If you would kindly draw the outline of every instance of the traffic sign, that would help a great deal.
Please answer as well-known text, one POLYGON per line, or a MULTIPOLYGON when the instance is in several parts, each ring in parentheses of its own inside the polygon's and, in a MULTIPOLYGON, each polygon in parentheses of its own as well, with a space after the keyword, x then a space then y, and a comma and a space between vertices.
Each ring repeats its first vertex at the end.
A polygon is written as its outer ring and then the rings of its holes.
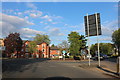
POLYGON ((64 57, 66 52, 65 50, 64 50, 62 51, 63 55, 64 57))
POLYGON ((85 28, 85 34, 88 38, 88 25, 89 27, 89 36, 97 36, 97 24, 98 26, 98 35, 99 35, 103 34, 101 32, 101 28, 100 17, 100 13, 96 13, 98 14, 88 15, 90 16, 84 16, 85 28), (97 19, 97 23, 96 20, 97 19), (97 15, 97 18, 96 17, 97 15), (88 17, 88 18, 87 19, 87 17, 88 17))
POLYGON ((69 54, 71 53, 67 53, 67 56, 71 56, 69 54))
POLYGON ((61 52, 65 54, 67 52, 64 50, 61 52))
MULTIPOLYGON (((98 62, 100 67, 100 56, 99 51, 100 53, 99 46, 99 41, 98 43, 99 39, 98 41, 98 35, 99 35, 103 34, 101 32, 101 28, 100 17, 100 13, 95 13, 97 14, 89 15, 89 17, 87 13, 87 16, 84 16, 85 26, 85 33, 88 38, 88 45, 89 49, 88 50, 88 54, 90 55, 90 42, 89 44, 90 40, 89 42, 89 36, 97 36, 98 50, 98 62)), ((89 58, 89 67, 90 65, 90 57, 89 58)))

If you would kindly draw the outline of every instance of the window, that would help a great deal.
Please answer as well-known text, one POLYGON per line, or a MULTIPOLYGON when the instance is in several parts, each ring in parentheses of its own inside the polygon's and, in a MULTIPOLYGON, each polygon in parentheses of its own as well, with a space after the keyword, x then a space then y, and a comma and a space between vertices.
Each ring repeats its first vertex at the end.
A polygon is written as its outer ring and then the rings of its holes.
POLYGON ((44 49, 41 51, 44 52, 44 49))
POLYGON ((26 47, 28 47, 28 44, 26 44, 26 47))
POLYGON ((20 51, 25 51, 23 49, 20 51))
POLYGON ((26 52, 28 52, 28 49, 26 49, 26 52))
POLYGON ((42 48, 46 47, 44 46, 46 45, 42 44, 42 48))

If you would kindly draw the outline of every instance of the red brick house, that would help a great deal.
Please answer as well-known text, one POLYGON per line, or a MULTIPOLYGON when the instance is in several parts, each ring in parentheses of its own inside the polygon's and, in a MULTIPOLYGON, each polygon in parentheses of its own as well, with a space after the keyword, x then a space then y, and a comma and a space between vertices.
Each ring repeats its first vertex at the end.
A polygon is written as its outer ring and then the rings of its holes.
MULTIPOLYGON (((59 57, 60 53, 59 49, 55 46, 56 47, 49 47, 49 44, 45 43, 47 42, 42 42, 37 44, 37 49, 35 53, 30 53, 28 50, 28 46, 31 41, 25 40, 27 41, 23 40, 23 44, 22 47, 21 52, 18 53, 18 58, 31 58, 29 57, 36 58, 52 58, 59 57)), ((17 58, 16 55, 17 52, 16 51, 10 56, 13 58, 17 58)))
POLYGON ((37 44, 37 54, 39 54, 39 57, 42 58, 49 58, 50 53, 49 52, 49 46, 46 42, 42 42, 42 43, 37 44))
POLYGON ((60 51, 58 47, 54 46, 55 47, 50 47, 50 57, 53 58, 61 56, 60 55, 60 51))
POLYGON ((44 42, 37 44, 37 51, 34 53, 30 53, 28 50, 28 45, 30 41, 24 41, 22 50, 21 51, 25 57, 29 57, 38 58, 49 58, 50 53, 49 49, 49 45, 45 42, 44 42))
POLYGON ((22 51, 21 49, 22 56, 20 57, 24 56, 22 57, 29 57, 31 55, 28 50, 28 45, 30 41, 26 40, 27 41, 23 41, 22 51))

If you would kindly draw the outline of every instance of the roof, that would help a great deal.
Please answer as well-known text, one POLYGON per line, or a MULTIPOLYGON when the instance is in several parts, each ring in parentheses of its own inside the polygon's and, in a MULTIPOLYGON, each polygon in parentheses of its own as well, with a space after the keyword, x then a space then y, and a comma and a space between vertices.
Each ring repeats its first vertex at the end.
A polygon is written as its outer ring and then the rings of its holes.
POLYGON ((43 43, 49 44, 45 42, 40 42, 36 44, 39 45, 43 43))
POLYGON ((23 43, 28 42, 32 42, 28 40, 23 40, 22 39, 23 43))
POLYGON ((50 50, 58 50, 60 49, 56 46, 52 47, 50 47, 50 50))

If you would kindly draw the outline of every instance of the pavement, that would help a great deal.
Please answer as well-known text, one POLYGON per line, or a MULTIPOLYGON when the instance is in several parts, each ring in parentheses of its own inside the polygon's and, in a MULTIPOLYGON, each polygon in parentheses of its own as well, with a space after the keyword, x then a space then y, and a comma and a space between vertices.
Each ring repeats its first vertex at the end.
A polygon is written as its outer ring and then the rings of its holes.
MULTIPOLYGON (((47 78, 54 77, 67 78, 71 79, 76 78, 116 78, 114 79, 120 78, 113 75, 111 75, 106 72, 105 72, 99 68, 96 67, 95 64, 97 65, 97 61, 92 61, 91 59, 91 67, 88 67, 88 61, 83 61, 67 60, 68 61, 61 60, 57 60, 41 59, 5 59, 7 60, 3 60, 3 70, 4 68, 2 76, 4 78, 47 78)), ((105 61, 100 62, 102 63, 102 68, 106 67, 107 68, 106 63, 109 63, 105 61), (104 63, 105 65, 103 65, 104 63)), ((110 63, 111 67, 114 63, 110 63)))

